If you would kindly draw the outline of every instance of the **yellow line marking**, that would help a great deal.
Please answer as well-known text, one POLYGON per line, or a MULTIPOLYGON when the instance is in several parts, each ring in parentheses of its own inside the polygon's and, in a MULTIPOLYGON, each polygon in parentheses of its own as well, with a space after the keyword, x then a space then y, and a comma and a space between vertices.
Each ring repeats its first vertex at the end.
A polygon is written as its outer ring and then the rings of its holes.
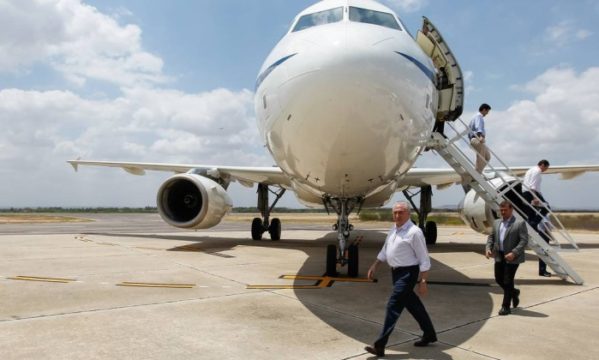
POLYGON ((165 249, 163 248, 147 247, 141 246, 137 246, 133 248, 137 249, 148 250, 153 250, 162 251, 165 249))
POLYGON ((358 246, 361 242, 363 240, 363 236, 362 235, 358 236, 353 242, 352 245, 354 245, 358 246))
POLYGON ((246 289, 318 289, 322 288, 322 286, 316 285, 247 285, 246 289))
POLYGON ((8 277, 8 279, 15 280, 33 281, 50 282, 67 283, 71 282, 76 281, 76 279, 58 278, 43 277, 31 276, 17 276, 15 277, 8 277))
POLYGON ((325 277, 321 276, 303 275, 281 275, 280 277, 281 279, 294 280, 321 280, 325 277))
POLYGON ((282 275, 278 278, 289 280, 307 280, 318 281, 313 285, 247 285, 245 289, 320 289, 332 286, 335 281, 346 282, 375 282, 366 278, 357 278, 335 277, 323 276, 301 275, 282 275))
POLYGON ((352 282, 374 282, 366 278, 356 278, 340 277, 318 276, 291 275, 283 275, 279 278, 293 280, 314 280, 329 281, 352 282))
POLYGON ((122 282, 118 284, 115 285, 118 286, 141 287, 150 287, 171 288, 191 288, 195 287, 195 284, 179 284, 157 283, 153 283, 133 282, 122 282))

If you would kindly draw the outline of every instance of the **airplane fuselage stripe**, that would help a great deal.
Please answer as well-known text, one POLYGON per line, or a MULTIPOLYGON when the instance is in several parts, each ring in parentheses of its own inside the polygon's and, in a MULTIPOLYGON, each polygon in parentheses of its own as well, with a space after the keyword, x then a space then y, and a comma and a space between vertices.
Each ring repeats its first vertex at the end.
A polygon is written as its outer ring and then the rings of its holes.
POLYGON ((409 55, 396 51, 395 52, 400 55, 401 55, 412 62, 434 83, 434 72, 425 65, 413 57, 409 55))
POLYGON ((260 74, 257 79, 255 89, 257 90, 260 85, 269 74, 278 66, 290 58, 298 54, 294 53, 286 56, 278 60, 271 65, 260 74))

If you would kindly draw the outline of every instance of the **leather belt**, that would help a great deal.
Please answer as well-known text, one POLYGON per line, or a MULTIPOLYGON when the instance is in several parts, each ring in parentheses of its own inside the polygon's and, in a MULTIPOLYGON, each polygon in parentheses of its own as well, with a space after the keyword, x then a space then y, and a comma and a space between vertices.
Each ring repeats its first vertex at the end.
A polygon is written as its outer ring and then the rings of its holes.
POLYGON ((413 265, 409 266, 404 266, 392 267, 390 268, 394 271, 399 270, 404 270, 420 266, 418 265, 413 265))

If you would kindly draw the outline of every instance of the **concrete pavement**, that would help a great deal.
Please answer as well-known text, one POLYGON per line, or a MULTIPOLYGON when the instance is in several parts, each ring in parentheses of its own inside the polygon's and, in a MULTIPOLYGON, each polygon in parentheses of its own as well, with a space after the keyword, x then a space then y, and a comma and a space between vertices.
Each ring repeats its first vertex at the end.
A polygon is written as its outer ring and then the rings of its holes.
MULTIPOLYGON (((151 216, 129 216, 112 218, 107 226, 91 225, 89 232, 74 223, 72 233, 65 232, 66 223, 54 234, 51 228, 35 227, 35 232, 0 226, 0 347, 3 359, 191 359, 369 359, 362 347, 374 340, 380 330, 390 286, 389 272, 382 268, 377 283, 333 281, 331 286, 312 289, 248 289, 248 285, 318 285, 320 280, 285 280, 280 275, 322 275, 324 271, 325 246, 335 241, 335 236, 323 226, 300 230, 301 226, 283 223, 283 241, 252 241, 245 226, 224 225, 214 230, 191 232, 175 231, 155 225, 151 216), (143 283, 136 287, 127 283, 143 283)), ((573 234, 583 250, 562 254, 586 281, 581 287, 555 278, 536 277, 537 258, 529 253, 515 280, 522 291, 520 307, 509 316, 496 316, 501 300, 501 291, 493 282, 492 263, 482 256, 484 237, 464 227, 440 227, 438 244, 430 249, 433 266, 430 276, 430 294, 424 301, 439 333, 439 342, 427 348, 416 348, 412 344, 420 334, 416 324, 407 311, 403 314, 391 339, 386 359, 598 359, 599 351, 591 344, 599 332, 599 315, 596 310, 599 297, 599 270, 596 265, 599 245, 598 233, 582 232, 573 234)), ((363 236, 360 253, 360 274, 364 274, 384 241, 384 228, 353 232, 352 236, 363 236)))

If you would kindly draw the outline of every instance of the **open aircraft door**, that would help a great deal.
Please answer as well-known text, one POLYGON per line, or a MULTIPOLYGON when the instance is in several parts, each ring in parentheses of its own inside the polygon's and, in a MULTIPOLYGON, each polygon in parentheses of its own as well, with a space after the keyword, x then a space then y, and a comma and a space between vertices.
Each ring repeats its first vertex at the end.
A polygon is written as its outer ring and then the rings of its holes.
POLYGON ((423 17, 423 22, 422 29, 418 31, 416 41, 424 52, 430 57, 437 70, 437 88, 439 92, 438 105, 436 118, 438 123, 446 121, 453 121, 461 115, 463 110, 464 94, 464 88, 462 72, 458 63, 450 49, 440 34, 428 18, 423 17))

